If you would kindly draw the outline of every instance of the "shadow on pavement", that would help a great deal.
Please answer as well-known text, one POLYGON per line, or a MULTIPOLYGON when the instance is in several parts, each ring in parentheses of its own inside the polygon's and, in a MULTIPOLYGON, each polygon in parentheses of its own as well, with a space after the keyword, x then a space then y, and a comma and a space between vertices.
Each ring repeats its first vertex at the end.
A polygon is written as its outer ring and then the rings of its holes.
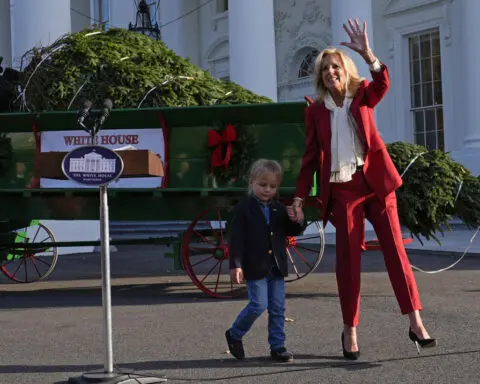
MULTIPOLYGON (((119 369, 132 370, 143 375, 155 375, 153 372, 188 369, 208 369, 215 368, 246 369, 250 372, 253 367, 267 367, 278 368, 278 370, 256 373, 237 374, 238 370, 234 374, 206 378, 196 377, 195 381, 215 381, 259 377, 269 375, 278 375, 286 373, 304 372, 325 369, 343 369, 349 371, 355 371, 376 368, 381 366, 385 363, 429 359, 448 356, 456 356, 480 353, 480 350, 467 350, 416 356, 390 358, 371 361, 348 362, 338 356, 296 355, 296 361, 287 364, 275 363, 265 358, 253 358, 240 361, 230 359, 190 360, 168 361, 150 361, 119 364, 119 369), (329 360, 331 361, 319 361, 299 362, 299 360, 329 360), (343 360, 337 362, 331 360, 343 360)), ((0 367, 0 374, 25 373, 85 372, 102 369, 101 365, 86 366, 80 365, 6 365, 0 367)), ((171 380, 181 380, 192 381, 192 377, 169 376, 167 373, 166 377, 171 380)), ((56 382, 59 384, 64 382, 56 382)))
MULTIPOLYGON (((216 303, 225 301, 244 300, 248 299, 246 291, 242 292, 238 297, 221 299, 208 297, 195 287, 191 282, 175 282, 140 284, 115 285, 111 287, 112 297, 112 306, 130 306, 159 305, 173 303, 197 303, 204 302, 216 303)), ((78 307, 94 307, 102 305, 102 291, 100 286, 67 287, 5 292, 0 293, 0 309, 16 309, 78 307)), ((316 291, 306 289, 299 292, 287 292, 287 299, 334 298, 338 297, 337 293, 316 291)), ((393 297, 393 294, 366 294, 361 297, 393 297)))

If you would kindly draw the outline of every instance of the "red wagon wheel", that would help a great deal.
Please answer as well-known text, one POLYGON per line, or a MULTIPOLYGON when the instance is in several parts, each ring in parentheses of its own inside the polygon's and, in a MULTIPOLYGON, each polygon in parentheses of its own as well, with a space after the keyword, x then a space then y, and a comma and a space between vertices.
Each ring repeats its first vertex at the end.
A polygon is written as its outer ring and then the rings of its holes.
POLYGON ((288 237, 286 243, 286 248, 289 265, 289 275, 285 279, 286 282, 291 282, 296 281, 305 277, 312 273, 318 266, 323 258, 325 243, 324 233, 322 224, 318 221, 314 221, 308 225, 303 235, 291 237, 288 237))
POLYGON ((10 279, 19 283, 31 283, 45 279, 54 269, 58 259, 58 247, 41 247, 41 243, 46 243, 55 242, 55 238, 52 232, 47 227, 40 223, 34 223, 28 227, 12 231, 12 242, 18 243, 18 246, 8 251, 5 259, 0 266, 0 270, 10 279), (22 244, 28 243, 35 243, 40 245, 34 249, 22 248, 22 244))
MULTIPOLYGON (((197 287, 209 296, 216 298, 232 298, 237 296, 245 290, 245 286, 233 284, 230 279, 229 272, 229 248, 226 233, 226 209, 215 207, 201 212, 191 223, 184 235, 182 243, 182 260, 187 273, 197 287)), ((313 222, 305 232, 305 234, 297 237, 288 237, 286 245, 287 255, 289 259, 289 275, 286 279, 287 282, 295 281, 307 276, 318 266, 322 259, 325 245, 323 228, 319 222, 313 222)))
POLYGON ((245 287, 243 284, 239 286, 232 282, 229 275, 229 249, 226 236, 226 209, 215 207, 204 210, 196 217, 189 226, 183 237, 182 246, 182 256, 183 264, 189 276, 195 285, 201 290, 208 295, 215 298, 232 298, 237 296, 244 291, 245 287))

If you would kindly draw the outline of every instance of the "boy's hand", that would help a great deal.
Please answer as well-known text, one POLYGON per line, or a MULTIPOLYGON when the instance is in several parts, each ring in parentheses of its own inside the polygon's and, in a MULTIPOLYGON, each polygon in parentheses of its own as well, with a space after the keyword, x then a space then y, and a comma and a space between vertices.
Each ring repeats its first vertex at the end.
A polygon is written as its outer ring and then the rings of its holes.
POLYGON ((288 206, 286 207, 288 216, 291 221, 298 223, 303 223, 304 219, 304 214, 302 208, 298 206, 288 206))
POLYGON ((243 272, 242 268, 233 268, 235 269, 230 269, 230 276, 234 283, 239 284, 244 280, 243 272))

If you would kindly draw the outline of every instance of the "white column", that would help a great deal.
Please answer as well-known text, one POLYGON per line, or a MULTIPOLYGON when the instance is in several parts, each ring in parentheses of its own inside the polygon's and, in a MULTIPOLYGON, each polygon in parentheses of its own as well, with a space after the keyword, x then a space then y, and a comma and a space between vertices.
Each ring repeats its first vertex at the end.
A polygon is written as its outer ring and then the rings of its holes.
POLYGON ((348 25, 348 18, 354 19, 358 17, 360 24, 365 20, 367 24, 367 30, 370 46, 375 55, 373 43, 372 0, 331 0, 331 12, 332 34, 332 45, 342 48, 349 53, 357 65, 360 75, 365 77, 370 78, 370 72, 367 65, 363 59, 355 52, 346 47, 340 46, 340 42, 349 42, 350 40, 343 27, 343 23, 348 25))
POLYGON ((36 46, 46 46, 52 43, 61 36, 71 32, 71 21, 70 0, 44 0, 40 1, 22 0, 10 0, 11 20, 12 58, 14 67, 19 65, 19 60, 24 53, 36 46))
MULTIPOLYGON (((480 2, 475 0, 463 0, 456 3, 458 14, 458 20, 461 20, 460 29, 461 42, 458 49, 465 57, 459 61, 452 60, 452 70, 459 74, 464 81, 457 87, 462 99, 458 102, 457 111, 455 115, 456 124, 445 128, 455 131, 455 134, 459 137, 457 149, 452 152, 452 157, 469 169, 474 176, 480 175, 480 125, 478 115, 478 102, 475 103, 480 85, 480 75, 478 67, 480 60, 480 48, 476 42, 475 38, 478 28, 478 21, 480 18, 480 2)), ((450 106, 443 105, 446 109, 450 106)), ((446 68, 448 72, 451 68, 446 68)))
POLYGON ((229 47, 230 79, 253 92, 277 101, 277 83, 274 14, 274 0, 230 0, 228 13, 229 31, 229 47))
POLYGON ((200 36, 199 13, 199 0, 161 0, 159 12, 160 14, 159 25, 161 28, 162 41, 179 56, 190 59, 191 63, 198 66, 200 65, 200 36))
POLYGON ((463 148, 480 150, 480 123, 478 111, 478 91, 480 88, 480 74, 479 70, 480 56, 480 45, 475 41, 475 37, 478 32, 478 22, 480 18, 480 2, 476 0, 463 0, 459 3, 462 7, 463 42, 465 48, 466 58, 460 61, 464 64, 464 79, 463 86, 464 92, 462 98, 464 106, 465 116, 463 148))
POLYGON ((0 56, 4 58, 2 65, 5 69, 5 67, 11 66, 11 39, 10 35, 11 31, 10 20, 10 6, 8 1, 0 1, 0 56))

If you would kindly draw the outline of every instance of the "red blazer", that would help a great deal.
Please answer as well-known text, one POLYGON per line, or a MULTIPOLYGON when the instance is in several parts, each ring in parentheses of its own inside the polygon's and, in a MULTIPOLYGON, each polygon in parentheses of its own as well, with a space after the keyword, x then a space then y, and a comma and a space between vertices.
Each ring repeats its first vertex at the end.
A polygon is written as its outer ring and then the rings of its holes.
MULTIPOLYGON (((375 124, 373 110, 386 93, 389 87, 389 77, 387 68, 383 63, 380 72, 371 72, 373 80, 369 82, 365 80, 361 83, 351 103, 350 111, 357 124, 359 137, 365 147, 366 154, 364 168, 365 177, 373 191, 382 199, 402 185, 402 180, 393 163, 387 151, 385 144, 379 134, 375 124)), ((322 206, 324 225, 330 216, 330 184, 331 160, 331 121, 330 112, 325 106, 323 102, 316 102, 305 109, 306 143, 306 148, 303 156, 301 169, 298 177, 295 196, 306 198, 310 191, 314 173, 319 170, 320 190, 320 195, 319 199, 322 206)))

